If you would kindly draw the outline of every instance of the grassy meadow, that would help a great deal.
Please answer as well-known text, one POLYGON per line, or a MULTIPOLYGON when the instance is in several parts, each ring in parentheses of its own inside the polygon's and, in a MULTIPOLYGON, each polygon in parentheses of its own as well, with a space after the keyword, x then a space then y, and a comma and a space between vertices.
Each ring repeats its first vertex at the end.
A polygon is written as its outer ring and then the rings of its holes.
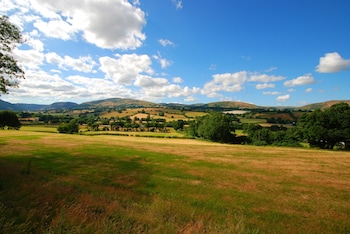
POLYGON ((54 133, 43 127, 43 129, 25 128, 19 131, 0 130, 0 233, 350 233, 350 152, 343 152, 307 149, 264 147, 240 145, 228 145, 189 139, 170 139, 99 135, 67 135, 54 133))

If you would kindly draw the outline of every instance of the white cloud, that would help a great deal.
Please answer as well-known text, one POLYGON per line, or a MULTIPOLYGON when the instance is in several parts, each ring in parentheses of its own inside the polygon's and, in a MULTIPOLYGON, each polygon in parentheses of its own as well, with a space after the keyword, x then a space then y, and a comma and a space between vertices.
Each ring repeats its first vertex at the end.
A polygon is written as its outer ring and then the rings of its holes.
POLYGON ((265 72, 271 72, 277 69, 277 67, 273 66, 274 67, 270 67, 270 68, 265 70, 265 72))
POLYGON ((19 97, 35 97, 33 98, 41 97, 44 101, 47 97, 49 99, 53 97, 57 100, 62 99, 68 99, 73 97, 80 92, 70 83, 64 80, 57 75, 50 75, 43 71, 32 70, 28 70, 26 73, 26 79, 21 81, 20 87, 11 91, 12 94, 19 97))
POLYGON ((90 78, 82 76, 70 76, 66 78, 68 79, 67 80, 73 83, 75 87, 80 87, 78 88, 82 90, 82 94, 77 94, 78 98, 80 95, 82 98, 86 96, 87 97, 92 96, 95 98, 102 98, 115 97, 117 93, 118 95, 116 96, 120 97, 129 98, 133 98, 137 97, 133 95, 131 90, 121 85, 115 84, 113 81, 99 78, 90 78))
POLYGON ((252 82, 273 82, 280 81, 285 79, 286 78, 282 76, 278 76, 263 74, 254 73, 250 76, 249 81, 252 82))
POLYGON ((307 93, 309 93, 313 91, 313 89, 312 88, 308 88, 304 91, 307 93))
POLYGON ((159 39, 159 43, 164 47, 169 46, 174 46, 175 44, 171 41, 167 39, 159 39))
POLYGON ((243 87, 242 88, 243 83, 247 81, 247 72, 245 71, 239 71, 241 72, 232 73, 216 74, 212 76, 213 80, 205 84, 203 90, 202 89, 202 94, 206 95, 209 97, 219 97, 222 96, 216 92, 218 92, 222 91, 229 92, 235 92, 240 91, 243 87))
POLYGON ((90 56, 82 56, 77 59, 71 57, 66 55, 67 56, 62 57, 57 54, 53 52, 52 52, 45 54, 46 61, 49 63, 53 63, 58 64, 59 69, 68 70, 66 69, 71 68, 74 70, 87 73, 92 71, 96 63, 90 56))
POLYGON ((297 77, 297 78, 290 80, 288 80, 284 82, 284 86, 291 87, 303 85, 307 85, 315 83, 315 79, 313 78, 312 74, 305 74, 307 75, 297 77))
POLYGON ((171 80, 175 83, 182 83, 183 81, 181 77, 175 77, 171 80))
POLYGON ((228 86, 234 84, 241 84, 247 81, 247 72, 245 71, 239 71, 241 72, 231 73, 217 74, 213 75, 214 81, 216 83, 221 83, 225 86, 228 86))
POLYGON ((262 84, 258 84, 256 85, 256 89, 258 89, 259 91, 259 89, 274 88, 275 86, 275 84, 272 84, 264 83, 262 84))
POLYGON ((168 80, 164 78, 153 78, 149 76, 139 75, 136 79, 134 83, 135 86, 137 86, 145 88, 153 87, 156 88, 162 87, 168 84, 169 84, 168 80))
POLYGON ((183 8, 182 1, 183 0, 172 0, 172 3, 175 5, 176 9, 182 9, 183 8))
POLYGON ((137 94, 124 86, 116 84, 111 80, 107 80, 102 78, 93 78, 75 75, 64 78, 60 77, 60 74, 51 75, 43 71, 31 70, 26 71, 26 79, 22 81, 19 88, 11 90, 12 96, 28 99, 34 99, 39 97, 42 102, 50 103, 60 101, 65 101, 69 100, 74 101, 84 100, 93 98, 98 99, 109 98, 118 96, 124 98, 137 98, 137 94))
POLYGON ((273 91, 266 91, 262 93, 264 94, 262 95, 279 95, 280 93, 281 92, 273 91))
POLYGON ((26 43, 27 44, 35 50, 41 52, 44 50, 44 43, 42 41, 32 38, 31 38, 27 40, 26 43))
POLYGON ((169 84, 164 86, 158 87, 150 87, 146 89, 143 89, 143 93, 144 92, 146 96, 152 97, 156 97, 160 98, 167 97, 171 98, 178 97, 190 97, 199 92, 201 90, 200 89, 195 87, 191 88, 187 87, 182 87, 178 85, 174 84, 169 84))
POLYGON ((162 57, 159 51, 158 54, 159 55, 153 55, 153 58, 157 60, 161 65, 161 69, 162 67, 163 69, 169 67, 167 66, 171 66, 173 62, 163 58, 162 57))
POLYGON ((28 69, 39 69, 40 67, 43 63, 44 59, 44 55, 42 52, 35 49, 21 50, 16 48, 16 49, 13 50, 15 57, 18 61, 20 65, 28 69))
POLYGON ((133 5, 140 5, 140 0, 133 0, 133 5))
POLYGON ((198 99, 192 96, 188 96, 190 97, 187 97, 183 100, 186 102, 194 102, 198 100, 198 99))
POLYGON ((341 57, 337 52, 332 52, 334 53, 326 53, 325 56, 320 58, 319 65, 316 67, 316 71, 322 73, 331 73, 338 72, 344 70, 350 69, 350 59, 346 60, 341 57))
POLYGON ((64 40, 70 40, 75 39, 81 36, 88 42, 101 48, 112 49, 135 49, 141 46, 146 37, 142 30, 146 23, 145 14, 138 6, 140 1, 136 0, 132 4, 126 0, 86 0, 82 3, 78 1, 63 0, 57 1, 33 0, 28 3, 27 1, 21 1, 14 3, 15 7, 22 9, 20 13, 21 24, 28 21, 23 20, 31 16, 30 20, 33 21, 33 26, 48 37, 58 38, 64 40))
POLYGON ((34 23, 34 27, 38 29, 39 31, 43 33, 48 37, 56 38, 64 40, 69 40, 73 39, 75 34, 77 31, 74 27, 66 22, 60 19, 58 20, 53 20, 46 22, 39 20, 34 23))
POLYGON ((213 70, 212 71, 216 70, 217 66, 216 64, 212 64, 209 66, 209 70, 213 70))
POLYGON ((275 99, 280 102, 284 102, 290 99, 290 95, 288 93, 287 95, 279 96, 275 99))
POLYGON ((152 61, 148 55, 126 54, 121 55, 117 54, 117 59, 105 56, 99 59, 101 65, 100 69, 106 74, 106 78, 111 78, 118 84, 126 84, 130 85, 139 75, 144 73, 149 74, 153 74, 154 72, 151 67, 152 61))

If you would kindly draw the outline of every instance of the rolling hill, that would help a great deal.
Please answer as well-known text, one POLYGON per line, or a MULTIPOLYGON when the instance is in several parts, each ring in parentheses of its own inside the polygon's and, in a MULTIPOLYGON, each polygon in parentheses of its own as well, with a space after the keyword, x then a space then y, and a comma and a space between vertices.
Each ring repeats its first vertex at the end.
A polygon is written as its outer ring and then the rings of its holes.
MULTIPOLYGON (((191 109, 196 110, 223 109, 227 110, 242 109, 256 109, 273 108, 271 107, 257 106, 250 103, 231 101, 218 102, 204 103, 193 104, 189 105, 177 103, 156 103, 145 101, 133 99, 113 98, 108 99, 98 100, 95 101, 86 102, 79 104, 71 102, 59 102, 53 103, 49 105, 31 104, 26 104, 22 103, 14 104, 1 100, 0 101, 0 110, 27 111, 37 111, 60 110, 72 110, 95 109, 107 109, 130 108, 135 108, 160 107, 164 107, 178 109, 191 109)), ((286 108, 288 109, 305 110, 326 109, 337 103, 344 102, 350 104, 350 100, 333 100, 329 101, 311 104, 305 106, 299 107, 278 107, 278 109, 282 109, 286 108)))
POLYGON ((69 102, 59 102, 53 103, 49 105, 37 104, 30 104, 20 103, 14 104, 0 100, 0 110, 4 110, 21 111, 40 111, 57 110, 72 109, 79 105, 77 103, 69 102))
POLYGON ((350 106, 350 100, 331 100, 333 101, 329 101, 317 103, 307 105, 299 108, 299 109, 306 110, 312 110, 321 109, 321 110, 329 108, 333 105, 338 103, 343 102, 348 103, 350 106))
POLYGON ((109 99, 106 99, 88 102, 83 103, 78 106, 79 109, 84 109, 105 108, 127 108, 146 107, 155 107, 160 105, 155 103, 150 102, 132 99, 112 98, 109 99))

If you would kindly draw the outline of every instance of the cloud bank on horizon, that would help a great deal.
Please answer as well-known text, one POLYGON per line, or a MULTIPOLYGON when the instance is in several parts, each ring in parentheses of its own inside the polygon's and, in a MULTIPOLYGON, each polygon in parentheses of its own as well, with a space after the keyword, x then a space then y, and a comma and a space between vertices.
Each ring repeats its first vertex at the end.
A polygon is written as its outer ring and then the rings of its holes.
POLYGON ((350 37, 344 26, 350 19, 345 9, 350 3, 340 0, 325 1, 316 6, 305 3, 290 3, 283 5, 276 0, 268 4, 255 0, 251 3, 233 3, 227 0, 215 1, 207 1, 199 4, 192 1, 166 0, 161 2, 136 0, 86 0, 83 5, 80 1, 63 0, 57 1, 35 0, 0 0, 0 13, 9 16, 11 22, 20 27, 27 41, 14 51, 15 56, 26 71, 26 79, 21 81, 19 89, 11 89, 9 95, 1 95, 2 99, 13 102, 50 103, 58 101, 70 101, 81 102, 114 97, 131 98, 156 102, 177 102, 188 103, 221 101, 226 100, 250 102, 259 105, 298 105, 332 99, 349 99, 350 95, 346 87, 350 87, 350 49, 348 45, 350 37), (326 11, 332 15, 332 19, 327 17, 326 11), (298 11, 298 20, 294 17, 298 11), (322 27, 322 22, 328 22, 322 27))

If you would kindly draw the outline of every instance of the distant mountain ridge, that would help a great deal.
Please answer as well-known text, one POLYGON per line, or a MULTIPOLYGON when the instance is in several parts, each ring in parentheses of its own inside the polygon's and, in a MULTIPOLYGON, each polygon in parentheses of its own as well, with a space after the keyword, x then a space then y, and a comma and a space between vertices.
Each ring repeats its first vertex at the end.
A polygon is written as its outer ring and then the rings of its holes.
POLYGON ((57 110, 68 109, 72 109, 77 106, 79 106, 79 104, 71 102, 59 102, 53 103, 49 105, 39 104, 30 104, 20 103, 14 104, 0 100, 0 110, 4 110, 23 111, 38 111, 57 110))
POLYGON ((153 102, 144 101, 133 99, 113 98, 109 99, 98 100, 96 101, 85 102, 79 105, 79 109, 84 108, 91 108, 106 107, 110 108, 123 107, 127 108, 138 107, 152 107, 159 106, 159 104, 151 103, 153 102))
POLYGON ((226 109, 246 109, 269 108, 283 109, 284 108, 300 110, 307 110, 324 109, 328 108, 337 103, 344 102, 350 104, 350 100, 335 100, 311 104, 305 106, 299 107, 281 107, 257 106, 253 104, 249 103, 234 101, 229 101, 206 103, 190 104, 190 105, 175 103, 156 103, 145 101, 133 99, 111 98, 107 99, 86 102, 79 104, 72 102, 59 102, 53 103, 49 105, 35 104, 28 104, 20 103, 14 104, 4 101, 0 99, 0 110, 27 111, 38 111, 61 110, 80 110, 85 109, 108 108, 118 108, 157 107, 182 108, 191 108, 195 109, 202 108, 206 108, 213 109, 217 108, 226 109))

